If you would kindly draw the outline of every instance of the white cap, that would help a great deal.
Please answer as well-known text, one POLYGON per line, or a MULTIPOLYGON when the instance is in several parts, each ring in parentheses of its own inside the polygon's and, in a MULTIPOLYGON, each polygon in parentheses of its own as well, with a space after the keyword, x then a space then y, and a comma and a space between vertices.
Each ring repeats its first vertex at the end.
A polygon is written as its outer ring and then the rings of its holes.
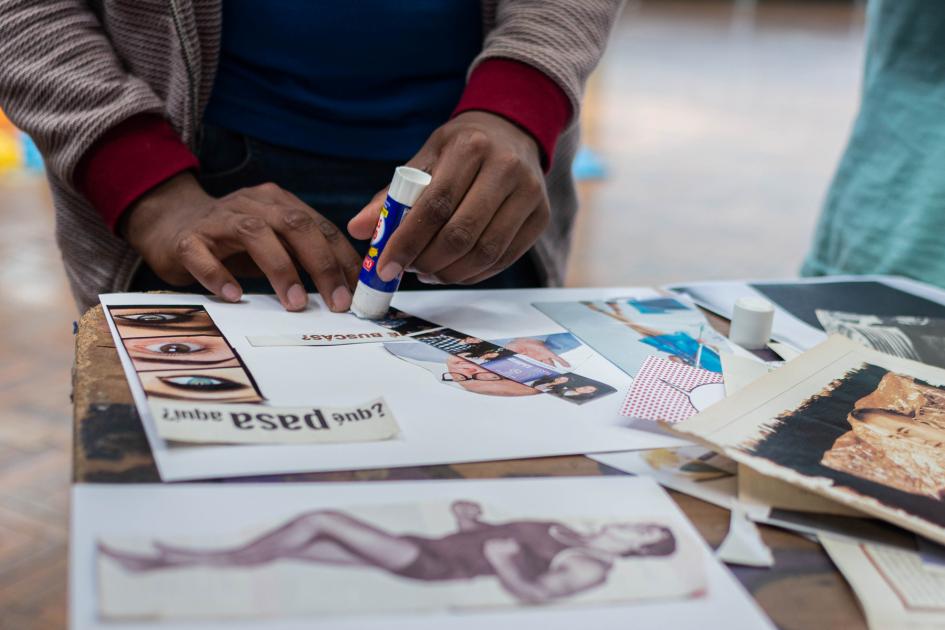
POLYGON ((741 297, 734 304, 729 337, 732 342, 747 349, 752 350, 764 348, 770 339, 774 315, 774 306, 768 301, 759 297, 741 297))
POLYGON ((406 166, 400 166, 395 169, 395 173, 389 189, 388 196, 401 204, 410 207, 414 204, 424 189, 428 186, 432 179, 431 175, 418 169, 406 166))
POLYGON ((353 296, 351 307, 351 311, 360 318, 365 319, 381 319, 388 311, 394 293, 379 291, 359 281, 353 296))

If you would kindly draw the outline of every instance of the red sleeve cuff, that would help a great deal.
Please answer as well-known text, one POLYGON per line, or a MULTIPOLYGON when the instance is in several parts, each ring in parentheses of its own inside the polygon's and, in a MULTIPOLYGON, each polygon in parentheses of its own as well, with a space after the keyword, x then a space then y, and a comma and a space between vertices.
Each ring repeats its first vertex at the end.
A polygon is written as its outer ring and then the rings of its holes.
POLYGON ((168 122, 160 116, 153 114, 139 114, 124 121, 108 131, 86 152, 75 171, 74 180, 76 187, 98 211, 109 228, 114 231, 123 212, 142 195, 178 173, 198 167, 198 160, 182 141, 168 122))
POLYGON ((557 140, 569 121, 572 113, 570 101, 562 89, 544 73, 527 64, 507 59, 494 58, 483 61, 473 70, 461 99, 452 116, 471 110, 486 111, 500 116, 518 125, 530 134, 538 144, 542 154, 542 164, 546 172, 550 169, 552 158, 557 140))

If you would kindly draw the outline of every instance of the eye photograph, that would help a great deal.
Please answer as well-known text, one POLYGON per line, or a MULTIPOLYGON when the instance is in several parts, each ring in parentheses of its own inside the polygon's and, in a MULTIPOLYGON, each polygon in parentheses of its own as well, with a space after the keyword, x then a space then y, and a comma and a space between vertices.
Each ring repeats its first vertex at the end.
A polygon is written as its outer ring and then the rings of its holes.
POLYGON ((171 336, 181 334, 197 334, 216 335, 220 334, 207 313, 202 307, 134 307, 132 308, 111 308, 110 312, 122 338, 126 339, 155 336, 171 336))
POLYGON ((240 367, 239 361, 223 336, 190 335, 167 337, 132 337, 124 340, 124 344, 138 372, 188 368, 219 368, 240 367))
POLYGON ((150 396, 190 401, 244 403, 259 402, 261 398, 247 374, 240 368, 227 368, 225 369, 181 369, 166 371, 143 372, 139 374, 144 391, 150 396))

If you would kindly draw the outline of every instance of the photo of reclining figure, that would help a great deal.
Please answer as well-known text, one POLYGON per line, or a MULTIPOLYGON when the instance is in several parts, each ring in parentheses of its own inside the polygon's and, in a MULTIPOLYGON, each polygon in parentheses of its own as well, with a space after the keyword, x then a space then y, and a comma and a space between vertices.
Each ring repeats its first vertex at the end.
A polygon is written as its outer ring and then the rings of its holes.
MULTIPOLYGON (((357 517, 345 510, 328 509, 308 511, 268 529, 244 543, 226 548, 201 548, 151 540, 153 553, 125 551, 103 541, 97 545, 100 559, 116 563, 127 576, 173 572, 178 583, 183 578, 180 569, 200 568, 199 578, 209 570, 227 572, 280 566, 316 566, 332 572, 321 577, 338 585, 333 575, 341 568, 365 569, 419 585, 469 581, 478 578, 493 580, 517 604, 544 604, 564 599, 605 586, 618 564, 649 560, 664 561, 672 571, 642 572, 636 578, 647 582, 646 588, 620 583, 622 599, 659 596, 698 596, 701 584, 681 594, 691 576, 700 574, 700 564, 689 565, 690 556, 677 553, 677 538, 669 527, 660 522, 607 520, 573 526, 557 520, 510 520, 503 522, 484 521, 482 507, 476 502, 458 499, 450 504, 433 504, 440 510, 449 509, 456 529, 444 535, 427 536, 398 533, 376 522, 385 520, 381 510, 375 518, 357 517)), ((370 600, 379 606, 385 601, 384 593, 364 592, 360 601, 370 600)), ((320 582, 314 580, 301 588, 312 589, 320 582)), ((418 506, 418 521, 422 521, 423 506, 418 506)))
POLYGON ((885 505, 922 518, 940 527, 945 526, 945 389, 931 385, 911 376, 895 373, 876 365, 865 363, 843 376, 793 410, 781 414, 765 429, 762 438, 742 445, 743 450, 806 475, 827 478, 838 488, 857 495, 870 497, 885 505))

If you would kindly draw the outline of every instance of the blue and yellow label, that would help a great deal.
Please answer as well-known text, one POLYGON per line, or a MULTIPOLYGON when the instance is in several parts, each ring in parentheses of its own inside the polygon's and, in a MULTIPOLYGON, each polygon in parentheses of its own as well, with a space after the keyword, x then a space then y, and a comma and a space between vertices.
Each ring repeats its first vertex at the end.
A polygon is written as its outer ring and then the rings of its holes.
POLYGON ((373 237, 368 251, 363 261, 359 276, 359 281, 376 290, 391 293, 395 292, 400 282, 400 277, 384 283, 377 275, 377 262, 392 234, 401 223, 409 208, 388 196, 380 213, 373 237))

